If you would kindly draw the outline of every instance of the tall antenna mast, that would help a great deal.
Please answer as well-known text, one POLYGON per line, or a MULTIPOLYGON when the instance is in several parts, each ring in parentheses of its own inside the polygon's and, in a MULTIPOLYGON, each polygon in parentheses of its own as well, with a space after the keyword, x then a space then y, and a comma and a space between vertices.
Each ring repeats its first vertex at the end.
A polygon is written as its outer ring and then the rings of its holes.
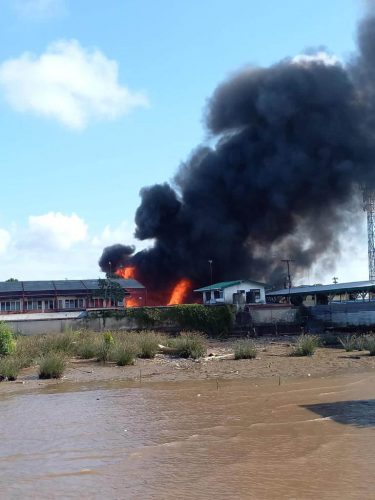
POLYGON ((368 253, 369 275, 369 281, 375 280, 375 192, 364 187, 363 192, 363 208, 367 215, 368 246, 368 253))

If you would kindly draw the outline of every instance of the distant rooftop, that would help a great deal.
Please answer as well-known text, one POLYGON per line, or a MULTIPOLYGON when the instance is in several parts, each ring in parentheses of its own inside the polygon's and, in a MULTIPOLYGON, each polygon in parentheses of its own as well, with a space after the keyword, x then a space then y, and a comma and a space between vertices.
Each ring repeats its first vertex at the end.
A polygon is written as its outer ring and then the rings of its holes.
MULTIPOLYGON (((0 293, 28 293, 33 292, 76 291, 91 291, 99 289, 98 279, 87 279, 85 280, 67 280, 45 281, 20 281, 0 282, 0 293)), ((136 280, 132 279, 125 279, 119 278, 112 280, 117 282, 122 288, 141 289, 146 288, 136 280)))
POLYGON ((194 290, 194 292, 202 292, 216 290, 222 290, 226 288, 248 282, 257 284, 258 285, 263 287, 266 284, 252 280, 236 280, 234 281, 229 281, 221 282, 217 283, 197 289, 194 290))
POLYGON ((298 287, 286 288, 274 291, 267 292, 266 295, 270 297, 275 296, 302 295, 313 295, 319 293, 331 293, 350 292, 367 291, 373 289, 375 290, 375 281, 357 281, 359 282, 335 283, 337 284, 320 285, 302 286, 298 287))

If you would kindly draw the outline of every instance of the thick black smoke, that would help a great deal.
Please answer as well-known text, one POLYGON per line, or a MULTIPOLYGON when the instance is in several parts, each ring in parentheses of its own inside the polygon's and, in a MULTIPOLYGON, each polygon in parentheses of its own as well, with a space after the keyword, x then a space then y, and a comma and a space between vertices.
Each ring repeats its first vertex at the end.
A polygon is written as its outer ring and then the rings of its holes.
POLYGON ((123 266, 130 265, 130 256, 135 252, 135 247, 126 245, 116 244, 105 248, 101 257, 99 261, 99 265, 102 271, 107 272, 105 273, 110 274, 123 266))
POLYGON ((99 263, 104 271, 109 260, 115 265, 136 265, 139 279, 152 289, 162 289, 183 277, 189 277, 195 285, 205 285, 209 278, 209 259, 213 260, 214 281, 243 278, 272 281, 281 276, 280 258, 294 258, 298 269, 307 268, 329 252, 338 251, 338 238, 356 216, 361 186, 375 187, 375 18, 370 17, 359 26, 359 55, 347 66, 320 58, 286 59, 268 68, 247 69, 238 73, 216 89, 208 104, 206 122, 210 133, 217 141, 215 147, 199 146, 175 176, 173 187, 166 183, 141 189, 141 204, 136 213, 136 235, 140 240, 154 238, 154 247, 132 255, 128 248, 118 245, 106 249, 99 263))

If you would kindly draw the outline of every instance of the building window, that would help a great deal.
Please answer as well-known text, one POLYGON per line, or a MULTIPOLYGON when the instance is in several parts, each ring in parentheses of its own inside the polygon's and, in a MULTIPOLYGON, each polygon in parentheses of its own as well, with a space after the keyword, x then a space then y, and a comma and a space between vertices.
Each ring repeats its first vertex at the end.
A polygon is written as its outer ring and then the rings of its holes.
POLYGON ((206 302, 209 302, 211 299, 211 293, 210 291, 206 291, 205 294, 205 298, 206 302))
POLYGON ((65 299, 65 308, 68 309, 72 309, 83 308, 84 306, 84 299, 65 299))
POLYGON ((223 297, 223 291, 221 290, 215 290, 214 293, 214 298, 217 299, 222 299, 223 297))
POLYGON ((20 301, 5 301, 0 303, 0 310, 3 312, 7 312, 20 311, 20 301))
POLYGON ((45 300, 45 309, 48 310, 53 310, 54 308, 54 301, 52 300, 45 300))
POLYGON ((26 303, 26 309, 29 310, 42 310, 43 302, 42 300, 27 300, 26 303))

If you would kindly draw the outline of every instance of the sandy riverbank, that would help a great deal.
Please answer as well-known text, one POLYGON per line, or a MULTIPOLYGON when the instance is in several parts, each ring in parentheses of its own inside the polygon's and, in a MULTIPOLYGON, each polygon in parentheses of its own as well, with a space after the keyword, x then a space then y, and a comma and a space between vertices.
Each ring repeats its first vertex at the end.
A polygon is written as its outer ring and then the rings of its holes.
POLYGON ((16 382, 0 382, 0 394, 23 390, 31 390, 63 382, 79 383, 109 381, 131 381, 153 382, 195 380, 218 379, 264 379, 274 377, 280 377, 284 379, 298 377, 316 377, 347 373, 356 373, 375 369, 375 357, 370 357, 368 353, 355 351, 348 353, 342 348, 325 347, 317 349, 316 353, 310 357, 293 357, 289 356, 291 348, 288 339, 256 340, 258 348, 257 358, 252 360, 238 360, 230 359, 233 352, 233 341, 209 341, 207 356, 199 360, 187 360, 164 355, 157 355, 154 360, 137 359, 135 366, 118 367, 113 364, 102 365, 93 360, 71 359, 61 380, 39 380, 37 376, 37 366, 22 370, 16 382))

